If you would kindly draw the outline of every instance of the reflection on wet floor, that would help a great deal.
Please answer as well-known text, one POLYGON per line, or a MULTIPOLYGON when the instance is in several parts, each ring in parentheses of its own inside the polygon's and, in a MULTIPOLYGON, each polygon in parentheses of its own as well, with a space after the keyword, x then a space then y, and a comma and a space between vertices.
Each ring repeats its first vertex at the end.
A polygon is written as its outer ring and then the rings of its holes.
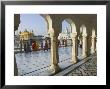
MULTIPOLYGON (((35 51, 28 53, 18 53, 14 56, 16 56, 16 60, 18 69, 18 75, 21 76, 44 76, 53 74, 49 71, 50 68, 49 67, 51 63, 50 64, 51 59, 51 55, 50 50, 44 52, 43 50, 39 51, 35 51)), ((60 47, 58 53, 59 51, 59 63, 58 63, 60 68, 63 69, 71 65, 72 65, 71 60, 71 54, 72 56, 71 52, 71 48, 70 46, 68 47, 60 47)), ((81 59, 81 48, 78 48, 78 58, 81 59)))

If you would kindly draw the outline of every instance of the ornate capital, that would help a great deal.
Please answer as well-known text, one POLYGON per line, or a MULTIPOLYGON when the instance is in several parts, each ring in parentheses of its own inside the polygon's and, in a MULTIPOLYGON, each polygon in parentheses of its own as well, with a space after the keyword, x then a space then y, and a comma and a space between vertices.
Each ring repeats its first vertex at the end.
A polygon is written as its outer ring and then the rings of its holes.
POLYGON ((71 34, 72 38, 75 38, 77 36, 77 32, 71 34))
POLYGON ((92 35, 91 37, 92 39, 96 38, 96 35, 92 35))
POLYGON ((87 37, 87 34, 82 34, 83 37, 87 37))

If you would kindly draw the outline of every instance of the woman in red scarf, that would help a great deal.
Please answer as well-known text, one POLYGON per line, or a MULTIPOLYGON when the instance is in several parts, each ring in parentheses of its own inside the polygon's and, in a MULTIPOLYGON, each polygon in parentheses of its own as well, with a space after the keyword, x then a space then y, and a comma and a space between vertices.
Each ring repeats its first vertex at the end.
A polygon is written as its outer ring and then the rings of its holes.
POLYGON ((36 51, 36 43, 37 42, 33 41, 32 46, 32 50, 35 51, 36 51))

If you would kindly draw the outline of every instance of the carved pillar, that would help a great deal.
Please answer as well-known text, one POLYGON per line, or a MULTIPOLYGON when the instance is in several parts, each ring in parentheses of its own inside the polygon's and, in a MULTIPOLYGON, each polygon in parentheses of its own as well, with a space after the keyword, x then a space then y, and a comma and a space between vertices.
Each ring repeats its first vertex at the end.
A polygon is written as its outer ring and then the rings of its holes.
POLYGON ((53 35, 55 34, 50 34, 51 42, 51 63, 50 70, 51 68, 53 73, 57 73, 60 69, 58 65, 59 60, 58 57, 58 44, 57 46, 58 41, 57 38, 59 37, 55 36, 53 35))
POLYGON ((77 62, 77 33, 72 33, 72 44, 73 42, 72 49, 72 62, 73 64, 77 62))
POLYGON ((18 70, 16 60, 15 53, 14 55, 14 76, 18 76, 18 70))
POLYGON ((87 33, 83 34, 82 35, 82 58, 88 57, 87 56, 87 40, 86 36, 87 38, 87 33))
POLYGON ((96 46, 95 37, 96 39, 95 31, 93 29, 92 34, 91 39, 92 37, 91 41, 92 45, 91 46, 91 54, 95 53, 96 46))
POLYGON ((92 38, 91 42, 92 40, 91 50, 91 54, 95 53, 95 37, 92 37, 92 38))

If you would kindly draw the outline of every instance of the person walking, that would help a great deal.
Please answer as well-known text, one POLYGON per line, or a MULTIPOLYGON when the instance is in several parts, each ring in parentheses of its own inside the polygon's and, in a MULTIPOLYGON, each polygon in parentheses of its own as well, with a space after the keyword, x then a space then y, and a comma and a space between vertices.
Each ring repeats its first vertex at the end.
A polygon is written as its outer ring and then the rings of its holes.
POLYGON ((27 52, 31 52, 31 48, 29 42, 27 42, 27 52))
POLYGON ((36 51, 36 42, 34 40, 32 43, 32 50, 35 51, 36 51))
POLYGON ((26 43, 24 43, 24 52, 26 52, 26 43))
POLYGON ((41 42, 41 51, 43 48, 43 42, 41 42))
POLYGON ((47 50, 48 52, 48 45, 46 40, 45 42, 44 51, 47 50))

